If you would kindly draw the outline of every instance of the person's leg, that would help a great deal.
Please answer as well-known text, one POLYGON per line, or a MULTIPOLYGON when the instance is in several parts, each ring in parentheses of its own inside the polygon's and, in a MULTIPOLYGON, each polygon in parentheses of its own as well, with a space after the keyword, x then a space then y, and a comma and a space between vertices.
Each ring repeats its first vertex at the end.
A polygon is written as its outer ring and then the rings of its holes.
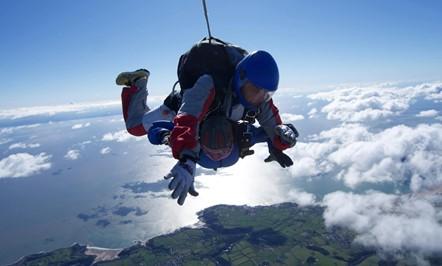
POLYGON ((123 89, 121 94, 123 114, 127 130, 131 134, 135 136, 142 136, 146 134, 146 130, 144 128, 142 124, 142 119, 144 114, 151 109, 146 105, 146 98, 148 94, 146 85, 149 77, 149 72, 146 70, 138 70, 133 72, 124 72, 120 74, 117 78, 117 85, 127 85, 123 89))
POLYGON ((179 92, 171 92, 168 96, 164 101, 162 105, 144 114, 142 121, 144 127, 147 132, 155 121, 162 120, 173 121, 181 104, 181 97, 179 92))
POLYGON ((147 85, 149 74, 148 70, 139 70, 132 72, 124 72, 119 75, 116 81, 118 85, 126 85, 121 94, 123 110, 123 114, 126 125, 127 131, 134 136, 144 136, 155 121, 162 120, 172 121, 176 115, 178 109, 181 103, 181 95, 177 92, 172 92, 165 100, 163 104, 151 110, 146 104, 146 98, 148 94, 147 85))

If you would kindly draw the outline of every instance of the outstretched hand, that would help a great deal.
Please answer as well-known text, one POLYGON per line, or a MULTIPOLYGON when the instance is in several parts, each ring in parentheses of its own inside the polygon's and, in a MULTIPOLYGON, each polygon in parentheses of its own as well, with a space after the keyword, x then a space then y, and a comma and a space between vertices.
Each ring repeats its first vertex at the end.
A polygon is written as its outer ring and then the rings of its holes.
POLYGON ((275 128, 275 132, 280 138, 283 143, 287 144, 291 147, 295 146, 297 141, 297 136, 298 138, 299 134, 296 128, 291 124, 283 124, 281 125, 277 125, 275 128))
POLYGON ((264 162, 268 162, 277 161, 280 165, 282 168, 289 167, 294 164, 293 163, 292 159, 287 155, 281 151, 275 148, 271 142, 269 140, 268 145, 268 147, 270 155, 264 160, 264 162))
MULTIPOLYGON (((296 128, 291 124, 283 124, 275 126, 275 134, 278 135, 283 143, 289 145, 289 147, 295 146, 297 141, 299 134, 296 128)), ((293 163, 292 159, 282 151, 278 149, 277 150, 269 140, 268 145, 269 153, 270 155, 263 161, 268 162, 277 161, 281 167, 285 168, 286 167, 290 167, 293 163)))
POLYGON ((164 178, 167 179, 173 178, 169 184, 168 189, 173 190, 172 194, 172 198, 174 199, 178 198, 177 202, 179 205, 183 205, 188 193, 193 196, 197 196, 200 194, 195 190, 194 183, 194 176, 196 168, 196 164, 191 160, 187 160, 183 162, 179 161, 164 178))

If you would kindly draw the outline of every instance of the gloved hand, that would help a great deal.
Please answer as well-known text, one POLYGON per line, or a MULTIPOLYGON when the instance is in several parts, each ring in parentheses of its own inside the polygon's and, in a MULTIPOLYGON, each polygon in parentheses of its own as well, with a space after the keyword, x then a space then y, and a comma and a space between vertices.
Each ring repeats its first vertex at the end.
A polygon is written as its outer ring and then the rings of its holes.
POLYGON ((167 144, 167 136, 170 135, 170 130, 162 128, 153 128, 153 127, 149 129, 148 134, 148 139, 150 142, 150 143, 154 145, 167 144))
POLYGON ((148 133, 148 138, 151 144, 157 145, 164 144, 168 144, 168 137, 166 136, 170 135, 170 133, 174 126, 172 122, 164 120, 160 120, 153 122, 152 126, 149 128, 148 133))
POLYGON ((183 205, 188 193, 193 196, 198 196, 199 194, 194 187, 194 176, 196 168, 196 164, 194 161, 187 159, 185 162, 179 161, 164 178, 169 179, 173 177, 172 181, 169 184, 169 189, 173 190, 172 197, 174 199, 178 198, 177 202, 179 205, 183 205))
POLYGON ((281 151, 275 148, 271 142, 269 140, 268 143, 268 147, 270 155, 263 161, 268 162, 276 161, 284 168, 293 165, 293 162, 289 156, 285 154, 281 151))
POLYGON ((275 131, 276 135, 280 136, 280 138, 282 142, 287 144, 291 147, 295 146, 295 145, 297 141, 296 139, 299 135, 299 134, 295 127, 291 124, 283 124, 275 127, 275 131))

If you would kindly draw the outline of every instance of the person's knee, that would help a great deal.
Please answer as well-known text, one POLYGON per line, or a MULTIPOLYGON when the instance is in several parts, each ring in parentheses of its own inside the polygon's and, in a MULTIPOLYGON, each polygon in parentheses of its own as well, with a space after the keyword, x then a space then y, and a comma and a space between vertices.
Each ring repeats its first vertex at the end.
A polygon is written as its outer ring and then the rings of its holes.
POLYGON ((146 130, 145 129, 142 124, 129 128, 127 128, 127 132, 132 135, 135 136, 142 136, 147 134, 146 130))
POLYGON ((128 114, 130 103, 131 105, 132 96, 136 93, 137 89, 135 86, 130 86, 132 87, 124 87, 121 93, 121 97, 123 113, 123 116, 126 122, 128 119, 128 114))
POLYGON ((144 114, 142 120, 143 126, 147 132, 152 125, 152 124, 157 121, 162 120, 172 121, 173 119, 176 115, 175 111, 172 110, 165 105, 164 104, 144 114))

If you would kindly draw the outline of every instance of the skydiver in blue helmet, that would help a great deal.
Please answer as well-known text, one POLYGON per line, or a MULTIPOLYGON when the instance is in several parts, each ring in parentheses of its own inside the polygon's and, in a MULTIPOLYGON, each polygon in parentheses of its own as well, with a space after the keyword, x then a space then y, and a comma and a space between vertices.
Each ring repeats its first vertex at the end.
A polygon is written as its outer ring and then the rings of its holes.
POLYGON ((173 157, 178 161, 164 179, 170 179, 169 188, 172 192, 172 196, 181 206, 189 193, 193 196, 198 196, 194 186, 194 179, 197 162, 202 167, 214 169, 231 166, 241 158, 254 153, 249 148, 259 142, 267 142, 270 154, 265 162, 276 161, 283 167, 291 166, 293 162, 283 151, 295 145, 298 133, 294 125, 282 123, 278 109, 273 103, 272 96, 278 88, 279 78, 279 71, 275 60, 268 52, 260 50, 249 53, 238 47, 213 38, 201 40, 179 59, 178 74, 181 89, 180 93, 173 91, 160 106, 152 110, 146 105, 147 88, 146 87, 150 72, 144 68, 131 72, 123 72, 118 75, 116 83, 124 86, 122 93, 123 114, 128 132, 136 136, 147 135, 152 144, 166 144, 171 147, 173 157), (259 122, 259 127, 254 127, 255 120, 259 122))

